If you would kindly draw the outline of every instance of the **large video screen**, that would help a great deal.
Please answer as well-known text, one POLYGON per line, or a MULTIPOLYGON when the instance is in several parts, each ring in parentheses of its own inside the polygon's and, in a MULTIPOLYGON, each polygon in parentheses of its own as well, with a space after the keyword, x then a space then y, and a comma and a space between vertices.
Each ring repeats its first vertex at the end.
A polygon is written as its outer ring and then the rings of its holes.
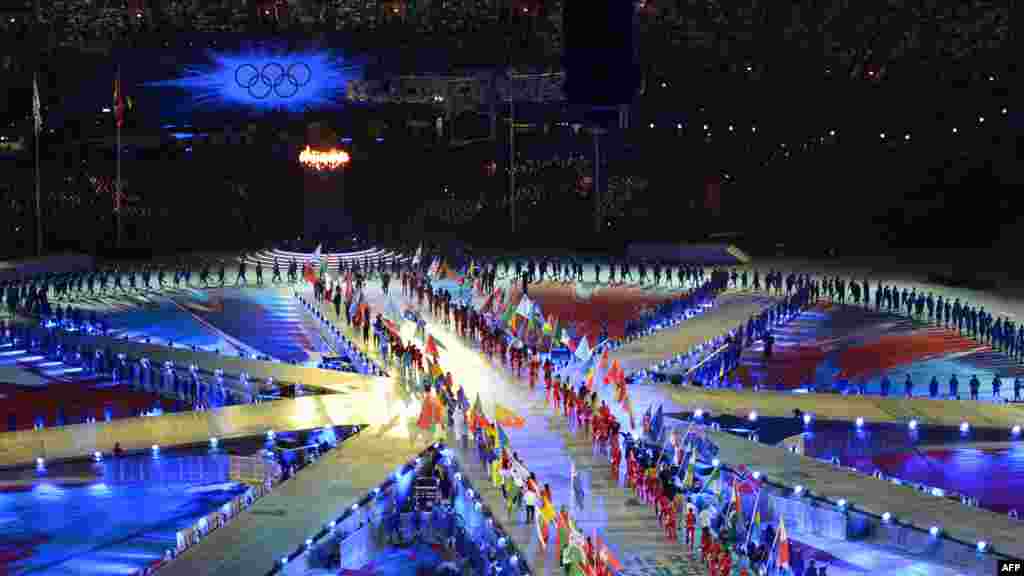
POLYGON ((95 112, 112 106, 113 80, 119 72, 124 95, 131 100, 133 120, 140 124, 182 124, 203 117, 256 117, 271 114, 297 114, 305 112, 338 110, 345 107, 346 87, 350 81, 362 79, 363 64, 340 49, 282 40, 234 40, 227 46, 224 34, 176 41, 172 46, 114 50, 110 67, 103 67, 85 83, 95 85, 80 91, 80 102, 68 102, 71 113, 95 112))

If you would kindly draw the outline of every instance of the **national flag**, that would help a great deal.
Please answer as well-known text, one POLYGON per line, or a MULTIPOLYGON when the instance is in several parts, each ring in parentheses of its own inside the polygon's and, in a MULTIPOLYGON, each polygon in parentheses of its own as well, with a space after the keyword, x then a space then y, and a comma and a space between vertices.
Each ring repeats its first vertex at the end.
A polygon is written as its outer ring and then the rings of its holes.
POLYGON ((592 358, 592 354, 587 337, 583 336, 576 348, 574 354, 576 359, 580 362, 587 362, 592 358))
POLYGON ((734 480, 732 487, 731 503, 735 510, 738 517, 742 518, 742 502, 737 481, 734 480))
POLYGON ((716 495, 721 495, 721 471, 720 466, 713 467, 713 469, 707 480, 705 486, 711 488, 716 495))
POLYGON ((33 81, 33 114, 35 134, 38 136, 42 126, 41 104, 37 80, 34 76, 33 81))
POLYGON ((116 122, 117 128, 123 128, 125 107, 124 98, 120 81, 119 72, 117 77, 114 81, 114 94, 113 96, 116 122))
POLYGON ((516 315, 524 317, 528 319, 533 315, 534 307, 532 300, 528 296, 524 294, 520 300, 516 310, 516 315))
POLYGON ((505 326, 514 331, 514 320, 516 316, 517 306, 513 305, 513 304, 510 298, 508 305, 502 318, 502 322, 505 326))
POLYGON ((571 471, 570 469, 571 486, 577 508, 577 509, 582 510, 584 506, 584 491, 581 480, 575 467, 575 463, 571 461, 571 471))
POLYGON ((660 404, 658 409, 651 420, 650 429, 651 427, 650 433, 651 437, 656 443, 660 445, 661 441, 664 422, 663 408, 660 404))
POLYGON ((495 408, 495 420, 506 427, 519 429, 525 427, 525 418, 506 406, 500 403, 496 403, 495 408))
POLYGON ((479 416, 483 416, 484 414, 480 394, 478 393, 475 400, 472 408, 474 415, 479 416))
POLYGON ((687 466, 683 481, 683 486, 688 489, 693 487, 695 479, 696 450, 691 452, 691 454, 687 466))
POLYGON ((790 551, 788 533, 785 527, 784 517, 780 516, 777 532, 776 545, 777 549, 776 566, 790 569, 790 551))
MULTIPOLYGON (((428 354, 436 360, 439 356, 438 343, 433 337, 434 336, 428 334, 427 339, 425 345, 425 350, 427 354, 428 354)), ((443 349, 443 346, 440 347, 443 349)))
POLYGON ((497 448, 502 449, 507 448, 510 444, 508 436, 502 428, 500 424, 500 418, 499 423, 495 426, 496 430, 496 444, 497 448))
POLYGON ((531 313, 528 318, 527 327, 528 333, 531 334, 538 332, 542 329, 538 321, 543 319, 539 305, 534 303, 531 313))

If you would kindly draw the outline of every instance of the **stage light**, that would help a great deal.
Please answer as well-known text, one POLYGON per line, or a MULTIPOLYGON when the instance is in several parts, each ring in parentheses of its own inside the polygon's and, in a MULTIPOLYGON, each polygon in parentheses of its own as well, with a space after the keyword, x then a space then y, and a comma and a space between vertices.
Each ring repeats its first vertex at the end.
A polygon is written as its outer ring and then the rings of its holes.
POLYGON ((794 494, 798 496, 802 494, 805 488, 801 485, 796 485, 793 490, 794 494))
POLYGON ((812 415, 806 412, 803 416, 803 422, 805 426, 809 426, 811 424, 812 420, 812 415))
POLYGON ((1014 425, 1011 430, 1011 434, 1014 436, 1020 436, 1021 434, 1021 426, 1019 425, 1014 425))
POLYGON ((312 546, 313 542, 313 540, 311 539, 307 539, 305 543, 305 546, 308 548, 312 546))
POLYGON ((756 411, 751 411, 748 416, 748 420, 751 422, 756 422, 758 418, 758 415, 756 411))
POLYGON ((354 503, 351 508, 353 511, 357 511, 359 508, 359 507, 358 503, 354 503))
POLYGON ((929 530, 929 534, 933 537, 937 537, 940 533, 941 529, 937 526, 932 526, 929 530))
POLYGON ((880 139, 884 140, 886 138, 886 134, 883 132, 881 133, 880 134, 880 139))
POLYGON ((327 526, 328 529, 333 530, 335 527, 336 526, 336 522, 333 520, 329 522, 327 526))
POLYGON ((966 434, 969 432, 970 428, 969 423, 965 421, 960 424, 959 429, 961 433, 962 434, 966 434))
POLYGON ((288 557, 286 556, 285 556, 280 559, 280 563, 283 565, 286 565, 288 561, 288 557))
POLYGON ((863 428, 864 424, 864 420, 862 417, 858 417, 855 422, 857 428, 863 428))
POLYGON ((885 523, 890 523, 892 519, 892 515, 888 512, 885 512, 882 516, 882 521, 885 523))
POLYGON ((916 419, 912 419, 908 424, 908 428, 912 431, 916 431, 918 427, 918 422, 916 419))
POLYGON ((985 117, 983 116, 979 116, 978 120, 979 124, 983 124, 985 121, 985 117))
POLYGON ((905 134, 904 139, 905 141, 909 141, 911 137, 909 133, 907 134, 905 134))
POLYGON ((720 466, 721 463, 719 459, 717 458, 713 458, 712 461, 712 466, 716 468, 720 466))
POLYGON ((848 502, 844 499, 839 499, 837 502, 837 506, 841 509, 845 509, 848 502))
POLYGON ((953 134, 957 134, 958 132, 958 128, 955 127, 951 129, 953 134))
POLYGON ((988 547, 988 543, 985 541, 979 541, 977 544, 977 549, 979 553, 984 553, 988 547))
POLYGON ((268 430, 266 434, 266 436, 267 440, 271 440, 271 441, 275 439, 275 432, 272 430, 268 430))
POLYGON ((829 136, 835 136, 835 130, 829 130, 829 136))

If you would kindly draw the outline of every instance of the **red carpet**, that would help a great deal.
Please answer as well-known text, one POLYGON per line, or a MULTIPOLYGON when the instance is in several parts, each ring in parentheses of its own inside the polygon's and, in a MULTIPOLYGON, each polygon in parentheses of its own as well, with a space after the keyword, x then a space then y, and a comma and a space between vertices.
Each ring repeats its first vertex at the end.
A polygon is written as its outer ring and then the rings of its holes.
MULTIPOLYGON (((561 322, 576 322, 583 333, 587 335, 593 346, 601 331, 602 320, 608 322, 609 337, 620 338, 624 335, 626 322, 638 316, 643 309, 656 306, 673 298, 669 295, 657 294, 634 287, 607 287, 599 289, 586 299, 578 299, 573 286, 547 282, 529 287, 529 296, 539 304, 546 317, 553 314, 561 322)), ((513 293, 512 302, 518 301, 521 292, 517 288, 513 293)), ((677 297, 683 293, 675 293, 677 297)))

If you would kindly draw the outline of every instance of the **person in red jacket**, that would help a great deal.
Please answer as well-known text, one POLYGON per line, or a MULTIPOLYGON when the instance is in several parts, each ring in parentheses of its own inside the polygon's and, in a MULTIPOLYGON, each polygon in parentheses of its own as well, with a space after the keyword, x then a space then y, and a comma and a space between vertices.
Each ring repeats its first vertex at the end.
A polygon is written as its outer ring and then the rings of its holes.
POLYGON ((687 506, 685 543, 688 547, 690 552, 693 553, 695 541, 695 536, 696 516, 694 512, 694 508, 687 506))
POLYGON ((529 385, 531 392, 535 388, 538 372, 540 365, 539 358, 537 355, 533 355, 529 362, 529 385))
POLYGON ((727 551, 723 549, 720 555, 719 573, 723 576, 732 576, 732 561, 731 554, 727 551))

